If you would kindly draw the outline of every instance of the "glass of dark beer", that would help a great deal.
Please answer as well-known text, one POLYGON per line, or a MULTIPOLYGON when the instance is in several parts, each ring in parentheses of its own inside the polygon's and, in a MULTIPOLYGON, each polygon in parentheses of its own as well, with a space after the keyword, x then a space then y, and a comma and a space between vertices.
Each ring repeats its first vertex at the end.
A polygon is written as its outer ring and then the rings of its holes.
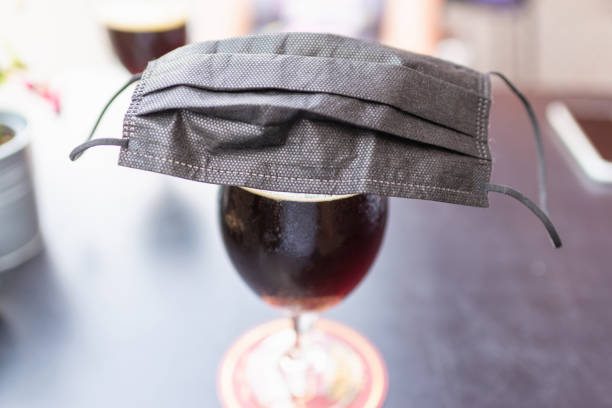
POLYGON ((109 2, 100 11, 101 18, 107 30, 113 49, 123 66, 133 74, 144 71, 149 61, 160 57, 168 52, 186 44, 187 39, 186 20, 186 13, 179 3, 164 1, 123 0, 109 2))
POLYGON ((388 206, 386 197, 362 194, 339 196, 281 193, 231 186, 222 188, 220 212, 222 236, 231 261, 247 285, 267 303, 289 315, 293 324, 289 334, 273 334, 252 351, 251 369, 245 369, 245 387, 255 394, 262 405, 270 406, 323 407, 348 407, 363 384, 358 372, 359 366, 351 350, 343 350, 330 338, 325 338, 311 329, 318 313, 338 303, 350 293, 364 277, 375 259, 384 236, 388 206), (284 391, 288 395, 285 404, 279 402, 284 391))

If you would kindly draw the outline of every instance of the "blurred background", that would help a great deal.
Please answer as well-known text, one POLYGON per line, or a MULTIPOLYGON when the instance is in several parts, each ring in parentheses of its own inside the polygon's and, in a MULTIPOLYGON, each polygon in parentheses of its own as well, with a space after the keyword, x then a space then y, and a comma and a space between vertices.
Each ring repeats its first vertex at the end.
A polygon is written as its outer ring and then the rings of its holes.
MULTIPOLYGON (((71 149, 84 140, 106 101, 151 54, 187 43, 272 31, 324 31, 368 39, 457 62, 481 71, 502 71, 529 95, 612 94, 612 0, 120 0, 0 0, 0 110, 13 112, 9 118, 1 116, 19 135, 0 133, 0 269, 10 269, 42 252, 19 269, 0 275, 0 406, 214 406, 183 402, 200 400, 200 386, 214 396, 214 368, 230 342, 251 325, 276 316, 232 274, 217 232, 216 187, 117 167, 117 148, 99 148, 74 164, 67 159, 71 149), (206 330, 210 314, 225 313, 218 330, 206 330)), ((608 359, 587 352, 604 348, 612 331, 604 332, 611 290, 602 267, 611 254, 605 238, 587 240, 591 233, 607 237, 611 191, 573 179, 567 171, 572 160, 554 153, 552 211, 573 250, 564 258, 515 237, 526 228, 534 228, 535 240, 544 241, 539 225, 520 212, 513 221, 503 221, 516 208, 496 201, 498 213, 413 201, 401 204, 410 209, 388 231, 403 238, 382 247, 379 270, 406 284, 389 283, 387 292, 366 285, 332 313, 372 336, 393 368, 414 374, 412 385, 425 384, 418 373, 439 382, 417 395, 392 376, 390 406, 402 406, 410 397, 416 406, 472 406, 431 398, 432 405, 419 405, 421 395, 437 395, 440 388, 456 397, 469 388, 454 386, 456 378, 474 379, 476 385, 508 378, 507 384, 527 384, 556 396, 568 392, 571 397, 552 406, 581 406, 583 394, 599 398, 603 407, 612 404, 606 384, 598 395, 587 381, 556 365, 576 356, 576 347, 585 346, 581 368, 601 362, 601 381, 610 380, 608 359), (479 242, 495 260, 484 262, 476 247, 466 253, 446 231, 449 225, 478 230, 479 242), (482 367, 516 345, 516 352, 500 363, 499 378, 483 370, 461 371, 463 362, 482 360, 482 367), (407 273, 402 262, 392 262, 387 254, 404 254, 403 239, 413 240, 414 260, 426 266, 407 273), (460 324, 468 328, 461 344, 441 344, 460 324), (440 255, 465 268, 455 278, 440 264, 440 255), (591 324, 596 338, 572 339, 572 333, 586 333, 580 322, 591 324), (509 331, 485 331, 480 323, 501 321, 509 331), (521 317, 533 317, 533 309, 542 318, 527 331, 521 317), (381 314, 373 307, 359 308, 368 302, 403 312, 381 314), (552 344, 559 348, 549 359, 535 359, 552 344), (453 350, 476 350, 462 361, 453 350), (499 316, 487 314, 501 297, 499 316), (557 262, 556 281, 549 280, 552 262, 557 262), (443 352, 428 354, 430 344, 439 344, 443 352), (405 239, 415 227, 423 235, 405 239), (604 215, 587 219, 579 218, 588 213, 604 215)), ((529 196, 536 197, 535 156, 529 127, 515 98, 499 94, 498 130, 518 126, 510 141, 499 143, 513 160, 500 159, 496 165, 510 182, 521 186, 529 196)), ((130 100, 129 89, 116 100, 103 120, 95 137, 121 137, 122 119, 130 100)), ((507 406, 492 400, 483 406, 507 406)), ((474 396, 488 394, 475 386, 474 396)), ((513 390, 496 384, 489 389, 513 390)))
MULTIPOLYGON (((268 31, 324 31, 379 40, 387 44, 458 60, 479 70, 498 70, 506 73, 517 81, 535 87, 550 89, 612 90, 612 51, 612 3, 607 0, 587 0, 577 3, 570 0, 313 0, 228 0, 223 2, 200 0, 178 0, 165 3, 173 12, 159 16, 158 24, 164 24, 163 18, 174 19, 180 8, 188 22, 189 41, 200 41, 268 31)), ((3 0, 0 6, 0 45, 5 54, 9 49, 25 62, 32 75, 51 82, 59 74, 68 70, 111 64, 115 61, 103 23, 103 9, 114 1, 94 0, 3 0)), ((147 20, 145 6, 138 5, 134 10, 122 7, 135 25, 147 20)), ((117 3, 125 5, 131 1, 127 0, 117 3)), ((155 1, 130 3, 161 3, 155 1)))

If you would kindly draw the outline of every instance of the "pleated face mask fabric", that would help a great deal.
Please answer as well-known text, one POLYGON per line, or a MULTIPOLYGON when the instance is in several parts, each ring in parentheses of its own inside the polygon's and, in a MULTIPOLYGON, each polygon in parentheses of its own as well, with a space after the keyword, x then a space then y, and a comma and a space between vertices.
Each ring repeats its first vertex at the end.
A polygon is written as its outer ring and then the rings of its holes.
MULTIPOLYGON (((75 149, 73 159, 93 145, 112 144, 121 145, 119 165, 202 182, 299 193, 332 194, 365 193, 440 201, 463 205, 488 207, 487 191, 497 191, 512 195, 503 187, 489 184, 492 164, 488 143, 489 108, 491 104, 489 75, 438 59, 351 38, 318 33, 278 33, 199 43, 182 47, 150 63, 139 79, 124 120, 123 139, 95 139, 75 149)), ((555 241, 556 232, 544 212, 524 197, 515 195, 544 221, 555 241)))

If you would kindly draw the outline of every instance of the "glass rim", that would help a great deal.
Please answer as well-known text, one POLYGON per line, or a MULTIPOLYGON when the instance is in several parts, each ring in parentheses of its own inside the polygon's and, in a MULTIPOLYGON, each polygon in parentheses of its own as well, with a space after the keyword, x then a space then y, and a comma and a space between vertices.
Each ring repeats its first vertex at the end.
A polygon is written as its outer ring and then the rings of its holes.
POLYGON ((353 197, 358 195, 357 193, 341 195, 321 194, 303 193, 283 192, 259 189, 249 187, 239 186, 238 187, 251 193, 267 198, 278 201, 314 202, 323 202, 334 201, 353 197))
POLYGON ((139 0, 135 1, 113 1, 102 4, 96 7, 96 13, 98 21, 108 28, 116 31, 135 32, 156 32, 167 31, 177 29, 187 24, 188 16, 187 8, 179 2, 175 1, 149 2, 139 0))

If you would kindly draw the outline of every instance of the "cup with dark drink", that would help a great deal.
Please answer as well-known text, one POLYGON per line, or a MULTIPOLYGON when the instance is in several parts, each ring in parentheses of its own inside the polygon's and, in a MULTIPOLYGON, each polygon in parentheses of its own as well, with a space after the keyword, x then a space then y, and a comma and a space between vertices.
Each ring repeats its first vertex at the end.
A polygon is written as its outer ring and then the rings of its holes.
POLYGON ((111 2, 100 10, 101 18, 106 28, 114 51, 125 68, 134 74, 144 71, 148 62, 186 44, 187 39, 186 14, 184 10, 176 4, 168 2, 156 1, 146 2, 139 0, 131 1, 111 2))
MULTIPOLYGON (((233 385, 224 384, 224 378, 220 378, 221 396, 227 406, 231 406, 226 388, 237 387, 244 391, 238 405, 252 407, 284 406, 293 407, 317 407, 380 406, 382 395, 373 405, 353 404, 358 400, 372 373, 368 363, 351 344, 351 339, 317 331, 316 314, 341 301, 359 284, 374 261, 384 236, 388 206, 386 197, 364 194, 333 196, 271 192, 231 186, 222 188, 220 216, 222 236, 231 261, 247 285, 268 304, 284 312, 291 317, 292 326, 270 332, 244 350, 240 362, 233 367, 233 385)), ((228 354, 226 361, 235 358, 228 354)))

